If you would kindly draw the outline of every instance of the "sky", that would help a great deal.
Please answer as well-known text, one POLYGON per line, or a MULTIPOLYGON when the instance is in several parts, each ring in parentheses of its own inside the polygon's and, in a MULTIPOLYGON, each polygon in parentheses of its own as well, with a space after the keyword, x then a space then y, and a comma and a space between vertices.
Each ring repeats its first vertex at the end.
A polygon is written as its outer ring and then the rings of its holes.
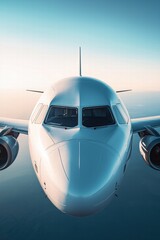
POLYGON ((160 90, 160 33, 159 29, 160 23, 160 2, 157 0, 97 0, 83 0, 79 1, 73 0, 0 0, 0 88, 29 88, 43 90, 59 79, 71 76, 75 76, 79 74, 78 51, 80 45, 82 48, 82 75, 93 77, 103 80, 110 85, 116 90, 120 90, 126 88, 131 88, 134 90, 160 90))

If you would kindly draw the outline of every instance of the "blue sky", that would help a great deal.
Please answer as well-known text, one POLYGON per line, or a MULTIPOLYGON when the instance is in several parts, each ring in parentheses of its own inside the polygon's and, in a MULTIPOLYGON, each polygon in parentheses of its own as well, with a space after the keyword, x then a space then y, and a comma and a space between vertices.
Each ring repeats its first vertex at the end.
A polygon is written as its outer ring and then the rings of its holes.
POLYGON ((127 87, 141 90, 142 88, 158 90, 157 85, 160 88, 159 78, 160 74, 160 33, 159 29, 160 23, 160 2, 155 0, 151 1, 138 0, 132 1, 120 0, 122 1, 114 0, 110 1, 98 0, 65 1, 63 0, 53 1, 45 0, 27 0, 0 0, 0 49, 1 53, 0 68, 0 77, 3 82, 2 86, 34 87, 38 87, 44 88, 56 80, 64 77, 78 74, 78 46, 82 45, 83 55, 83 74, 102 79, 107 82, 116 89, 127 87))

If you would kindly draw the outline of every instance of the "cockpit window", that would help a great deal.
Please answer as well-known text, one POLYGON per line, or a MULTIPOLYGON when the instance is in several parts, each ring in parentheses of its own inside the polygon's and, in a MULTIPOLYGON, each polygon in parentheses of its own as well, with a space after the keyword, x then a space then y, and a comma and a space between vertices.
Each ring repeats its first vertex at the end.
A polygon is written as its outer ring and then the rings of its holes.
POLYGON ((115 121, 111 110, 109 106, 101 106, 99 107, 87 107, 82 109, 82 122, 83 126, 88 127, 93 127, 102 126, 111 125, 115 124, 115 121))
POLYGON ((78 125, 78 110, 77 108, 67 107, 55 106, 51 106, 49 110, 45 120, 45 124, 63 127, 74 127, 78 125))
POLYGON ((119 103, 115 105, 114 104, 113 109, 114 111, 116 116, 119 123, 120 124, 127 124, 129 122, 129 118, 126 111, 123 106, 119 103))

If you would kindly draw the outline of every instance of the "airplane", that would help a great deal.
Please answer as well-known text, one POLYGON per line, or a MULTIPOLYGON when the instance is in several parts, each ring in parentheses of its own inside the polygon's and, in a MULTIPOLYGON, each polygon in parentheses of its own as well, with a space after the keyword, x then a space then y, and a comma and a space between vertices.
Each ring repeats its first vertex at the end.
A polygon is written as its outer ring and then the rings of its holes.
POLYGON ((131 119, 126 108, 118 95, 119 92, 124 92, 128 90, 115 91, 103 81, 88 77, 83 77, 81 71, 81 56, 80 59, 80 71, 79 76, 67 78, 57 82, 44 92, 37 90, 29 90, 42 94, 35 107, 31 115, 29 120, 11 119, 0 117, 0 126, 2 129, 0 133, 0 170, 3 170, 10 166, 15 160, 19 149, 18 138, 19 134, 28 134, 30 155, 33 167, 40 184, 46 195, 55 206, 62 212, 70 215, 79 217, 91 215, 105 208, 115 195, 127 168, 132 149, 132 141, 134 133, 138 133, 140 137, 139 149, 142 156, 146 163, 155 170, 160 170, 160 136, 158 132, 155 128, 160 126, 160 116, 131 119))

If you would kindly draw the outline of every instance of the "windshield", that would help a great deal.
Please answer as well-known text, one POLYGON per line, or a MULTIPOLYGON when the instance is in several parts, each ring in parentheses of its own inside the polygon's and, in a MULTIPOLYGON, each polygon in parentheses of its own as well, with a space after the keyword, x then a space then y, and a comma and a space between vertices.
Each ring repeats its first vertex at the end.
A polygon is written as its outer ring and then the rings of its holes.
POLYGON ((51 106, 46 117, 45 122, 46 124, 51 125, 59 126, 70 127, 74 127, 78 125, 78 110, 77 108, 67 107, 55 106, 51 106))
POLYGON ((83 126, 90 127, 104 126, 109 125, 115 124, 115 121, 113 115, 109 106, 103 106, 101 107, 91 107, 83 108, 82 111, 82 122, 83 126))

